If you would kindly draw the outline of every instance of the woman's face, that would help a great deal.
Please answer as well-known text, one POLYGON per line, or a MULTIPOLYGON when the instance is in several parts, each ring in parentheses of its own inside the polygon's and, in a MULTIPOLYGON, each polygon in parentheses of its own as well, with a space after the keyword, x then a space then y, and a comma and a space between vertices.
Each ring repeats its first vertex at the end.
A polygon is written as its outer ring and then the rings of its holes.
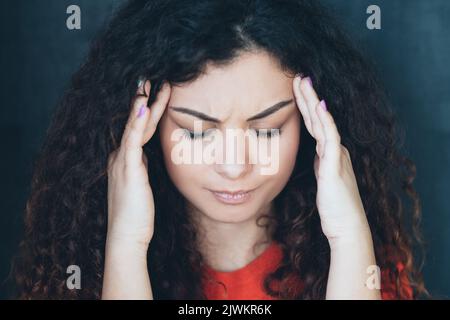
POLYGON ((194 210, 216 221, 227 222, 241 222, 269 212, 272 201, 285 186, 293 170, 299 145, 300 129, 300 114, 295 102, 292 86, 292 75, 285 74, 279 67, 275 60, 265 53, 247 53, 242 55, 232 64, 225 67, 208 66, 205 73, 194 81, 178 86, 173 86, 171 96, 165 113, 160 121, 160 136, 166 167, 173 182, 194 210), (270 129, 280 129, 271 135, 270 129), (268 134, 264 137, 264 129, 268 129, 268 134))

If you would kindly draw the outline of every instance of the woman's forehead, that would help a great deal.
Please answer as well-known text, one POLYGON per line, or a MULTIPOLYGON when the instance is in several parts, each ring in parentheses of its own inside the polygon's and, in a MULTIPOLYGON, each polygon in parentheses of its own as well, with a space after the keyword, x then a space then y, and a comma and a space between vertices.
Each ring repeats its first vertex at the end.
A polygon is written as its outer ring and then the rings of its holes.
POLYGON ((208 65, 204 74, 195 80, 188 83, 173 87, 169 105, 180 106, 209 114, 221 115, 235 109, 243 111, 244 115, 254 115, 266 107, 285 99, 292 97, 292 77, 281 70, 277 62, 268 55, 263 53, 257 54, 246 54, 241 56, 228 66, 220 66, 208 65))

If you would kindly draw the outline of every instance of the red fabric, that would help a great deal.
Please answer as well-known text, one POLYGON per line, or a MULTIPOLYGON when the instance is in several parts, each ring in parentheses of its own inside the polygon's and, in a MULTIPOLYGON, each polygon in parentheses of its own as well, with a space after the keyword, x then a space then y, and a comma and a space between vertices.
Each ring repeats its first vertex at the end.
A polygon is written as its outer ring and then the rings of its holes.
MULTIPOLYGON (((282 258, 282 250, 278 244, 272 243, 261 255, 242 268, 231 272, 222 272, 214 270, 208 267, 204 268, 207 275, 204 287, 204 291, 207 299, 214 300, 274 300, 275 298, 267 294, 263 287, 263 281, 268 274, 276 270, 282 258)), ((389 274, 382 271, 381 279, 382 281, 382 288, 381 292, 383 300, 398 299, 395 290, 395 285, 389 278, 389 274)), ((412 298, 412 290, 404 276, 401 281, 403 290, 407 297, 412 298)), ((397 266, 401 273, 403 266, 400 262, 397 266)), ((298 284, 298 290, 301 290, 301 282, 297 280, 298 284)))
MULTIPOLYGON (((399 299, 396 292, 396 288, 395 284, 391 278, 390 280, 390 273, 381 271, 382 295, 382 300, 394 300, 399 299)), ((410 285, 406 274, 402 273, 404 266, 402 263, 397 263, 397 269, 400 275, 400 288, 403 296, 410 300, 413 299, 413 291, 410 285)))

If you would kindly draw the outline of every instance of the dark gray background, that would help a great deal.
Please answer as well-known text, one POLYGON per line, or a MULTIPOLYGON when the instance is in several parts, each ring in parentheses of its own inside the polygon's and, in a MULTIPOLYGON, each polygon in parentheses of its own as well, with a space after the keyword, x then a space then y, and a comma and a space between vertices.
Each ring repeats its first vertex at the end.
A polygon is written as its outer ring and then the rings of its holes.
MULTIPOLYGON (((406 133, 406 150, 418 167, 416 186, 422 199, 424 231, 428 245, 427 262, 424 271, 427 286, 436 297, 450 297, 450 291, 450 129, 450 2, 446 0, 342 0, 338 1, 326 0, 326 4, 334 8, 347 29, 365 52, 376 64, 406 133), (371 31, 366 28, 366 8, 373 3, 379 5, 382 12, 382 30, 371 31)), ((0 229, 0 285, 8 275, 11 257, 14 253, 21 234, 23 209, 29 190, 32 161, 42 142, 52 111, 70 76, 80 65, 86 53, 90 40, 123 0, 22 0, 16 1, 4 0, 0 2, 1 44, 1 82, 0 135, 2 140, 0 163, 1 176, 0 229), (82 30, 72 32, 66 28, 66 8, 72 4, 80 5, 82 13, 82 30)), ((7 298, 6 290, 0 290, 0 298, 7 298)))

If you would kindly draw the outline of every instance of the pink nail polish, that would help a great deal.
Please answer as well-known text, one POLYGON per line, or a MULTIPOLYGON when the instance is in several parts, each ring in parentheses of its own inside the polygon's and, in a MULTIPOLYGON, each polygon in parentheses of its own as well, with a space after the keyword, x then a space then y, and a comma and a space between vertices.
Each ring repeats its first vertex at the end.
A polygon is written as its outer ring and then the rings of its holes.
POLYGON ((322 100, 320 103, 321 106, 324 111, 327 111, 327 106, 325 100, 322 100))
POLYGON ((139 118, 145 114, 146 110, 146 106, 144 105, 142 105, 139 110, 138 113, 137 117, 139 118))
POLYGON ((310 77, 306 77, 305 79, 309 84, 311 87, 313 86, 312 81, 310 77))

